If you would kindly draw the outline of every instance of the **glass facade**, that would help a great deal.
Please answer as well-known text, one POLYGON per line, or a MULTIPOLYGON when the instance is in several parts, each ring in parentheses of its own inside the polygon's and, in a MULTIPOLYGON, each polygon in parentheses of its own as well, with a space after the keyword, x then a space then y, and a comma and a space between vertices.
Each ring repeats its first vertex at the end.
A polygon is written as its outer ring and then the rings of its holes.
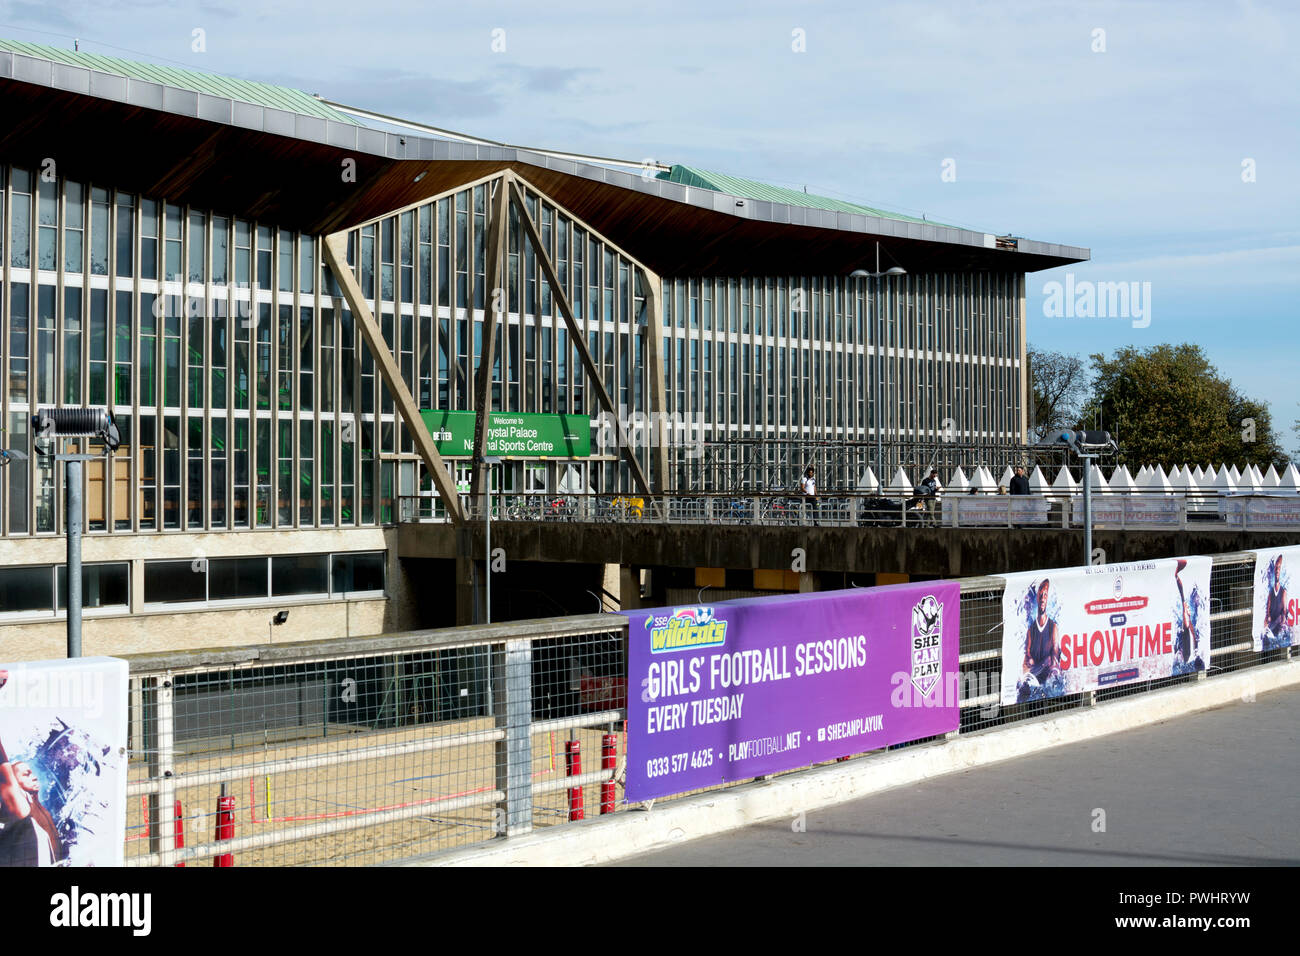
MULTIPOLYGON (((883 454, 861 456, 880 471, 900 464, 900 449, 950 441, 955 446, 1016 445, 1021 439, 1021 356, 1020 275, 1012 273, 932 273, 870 279, 831 276, 664 279, 663 289, 664 358, 668 415, 696 425, 692 435, 705 442, 766 439, 793 449, 799 443, 881 443, 883 454)), ((676 487, 707 487, 713 473, 689 455, 673 455, 676 487)))
POLYGON ((320 238, 100 186, 45 178, 40 170, 0 167, 4 321, 0 344, 0 382, 5 446, 25 451, 32 460, 11 462, 0 474, 4 535, 48 534, 62 531, 62 494, 47 456, 35 454, 28 420, 39 405, 108 405, 124 440, 111 465, 94 460, 87 465, 86 517, 92 533, 371 526, 392 516, 393 460, 383 461, 374 440, 395 434, 391 399, 381 400, 373 363, 332 283, 321 276, 320 238))
MULTIPOLYGON (((87 467, 87 521, 92 533, 355 527, 393 522, 396 496, 425 487, 413 443, 338 287, 323 267, 321 237, 95 184, 46 179, 38 169, 0 168, 0 261, 3 265, 0 389, 5 444, 32 456, 0 470, 0 508, 5 536, 60 533, 63 494, 48 458, 34 453, 29 417, 39 404, 108 405, 124 441, 110 466, 96 460, 87 467)), ((658 302, 667 414, 703 424, 705 438, 890 439, 939 435, 1017 442, 1020 414, 1019 275, 982 273, 926 274, 869 281, 830 276, 664 278, 659 296, 649 296, 645 269, 617 247, 534 192, 525 199, 605 388, 628 412, 650 412, 651 300, 658 302)), ((494 182, 476 182, 350 230, 347 254, 405 384, 422 408, 470 409, 487 308, 501 307, 491 379, 493 409, 598 414, 596 399, 537 256, 511 207, 499 290, 486 288, 486 234, 494 182)), ((595 491, 630 487, 627 467, 611 455, 589 464, 586 481, 595 491)), ((285 569, 300 578, 326 572, 285 569)), ((638 451, 648 471, 651 449, 638 451)))

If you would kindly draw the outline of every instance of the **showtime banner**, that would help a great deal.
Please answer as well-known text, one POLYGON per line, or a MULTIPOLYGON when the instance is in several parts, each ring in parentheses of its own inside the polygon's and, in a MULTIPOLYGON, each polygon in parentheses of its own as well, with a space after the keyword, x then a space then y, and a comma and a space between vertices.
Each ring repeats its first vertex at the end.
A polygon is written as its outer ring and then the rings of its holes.
POLYGON ((123 866, 126 815, 128 666, 124 660, 96 657, 0 665, 0 867, 58 866, 123 866))
POLYGON ((1212 558, 1193 557, 999 575, 1006 581, 1003 603, 1002 704, 1009 704, 1079 693, 1136 680, 1150 680, 1206 669, 1210 650, 1209 584, 1212 558))
POLYGON ((959 723, 958 657, 960 594, 956 582, 927 583, 744 599, 714 605, 629 611, 629 675, 626 797, 633 802, 777 772, 955 730, 959 723))
POLYGON ((1252 621, 1252 638, 1255 651, 1271 650, 1296 644, 1297 626, 1300 622, 1300 593, 1297 589, 1297 569, 1300 565, 1300 546, 1255 550, 1254 599, 1252 621))

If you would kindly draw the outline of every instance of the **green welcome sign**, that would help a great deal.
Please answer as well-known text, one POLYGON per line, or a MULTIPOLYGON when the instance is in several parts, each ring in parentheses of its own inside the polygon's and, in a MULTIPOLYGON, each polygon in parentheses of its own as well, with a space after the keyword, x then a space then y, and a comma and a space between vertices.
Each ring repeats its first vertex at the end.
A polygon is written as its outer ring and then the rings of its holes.
MULTIPOLYGON (((490 412, 487 425, 486 455, 515 458, 584 458, 590 456, 590 419, 584 415, 490 412)), ((433 438, 440 455, 451 458, 472 457, 476 413, 463 411, 421 410, 421 415, 433 438)))

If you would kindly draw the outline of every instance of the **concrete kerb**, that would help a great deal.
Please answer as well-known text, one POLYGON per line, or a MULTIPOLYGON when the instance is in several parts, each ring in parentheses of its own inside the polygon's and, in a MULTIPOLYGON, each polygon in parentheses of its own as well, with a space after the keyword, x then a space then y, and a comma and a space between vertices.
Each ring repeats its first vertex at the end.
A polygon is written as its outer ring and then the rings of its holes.
POLYGON ((1300 683, 1300 660, 1265 665, 1189 685, 1171 688, 1041 720, 986 730, 948 740, 784 775, 776 778, 676 800, 646 811, 634 809, 577 823, 550 827, 525 836, 408 861, 403 866, 563 866, 600 864, 671 846, 684 840, 710 836, 762 822, 792 819, 796 814, 835 805, 944 774, 974 768, 1232 703, 1272 690, 1300 683))

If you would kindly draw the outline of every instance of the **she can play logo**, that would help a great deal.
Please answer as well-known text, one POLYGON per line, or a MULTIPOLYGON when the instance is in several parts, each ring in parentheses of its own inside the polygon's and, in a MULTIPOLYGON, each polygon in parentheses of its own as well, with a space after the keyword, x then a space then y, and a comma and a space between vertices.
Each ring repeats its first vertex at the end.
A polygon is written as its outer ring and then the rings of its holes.
POLYGON ((911 643, 912 683, 922 695, 928 695, 940 679, 942 663, 942 621, 943 605, 932 595, 927 595, 912 607, 912 639, 911 643))

